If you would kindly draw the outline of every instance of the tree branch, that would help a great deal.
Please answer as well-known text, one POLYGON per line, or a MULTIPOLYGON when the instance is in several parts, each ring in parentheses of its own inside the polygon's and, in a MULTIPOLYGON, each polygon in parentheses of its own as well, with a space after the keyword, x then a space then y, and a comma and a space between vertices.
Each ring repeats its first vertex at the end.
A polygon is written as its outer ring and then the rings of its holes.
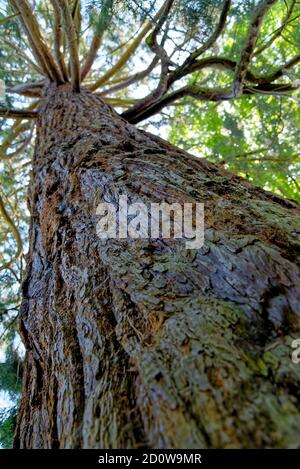
POLYGON ((261 0, 258 6, 253 19, 250 25, 248 36, 245 43, 238 63, 236 69, 232 90, 233 97, 239 96, 242 92, 243 88, 243 83, 246 77, 248 67, 252 59, 257 42, 261 29, 263 22, 265 16, 273 4, 277 3, 277 0, 261 0))
POLYGON ((5 263, 0 267, 0 271, 1 271, 8 268, 21 256, 23 247, 21 237, 17 228, 7 211, 1 195, 0 196, 0 213, 10 228, 16 240, 17 244, 17 249, 16 253, 11 260, 5 263))
POLYGON ((43 71, 52 81, 56 81, 58 83, 63 83, 63 78, 60 71, 57 66, 48 47, 43 39, 36 19, 32 12, 31 8, 27 0, 15 1, 17 0, 10 0, 13 7, 20 15, 24 30, 28 38, 34 54, 43 71))
POLYGON ((101 45, 104 33, 108 25, 111 18, 111 13, 113 4, 113 0, 106 0, 101 10, 96 27, 96 31, 93 38, 88 52, 87 57, 81 69, 81 80, 83 81, 86 77, 90 71, 97 55, 97 53, 101 45))
MULTIPOLYGON (((11 126, 8 135, 4 138, 2 143, 0 146, 0 159, 5 159, 6 157, 6 153, 9 148, 13 143, 14 140, 23 132, 27 131, 30 127, 31 124, 30 121, 24 122, 22 116, 21 118, 17 118, 11 126)), ((26 107, 26 111, 31 111, 35 109, 39 105, 39 101, 35 101, 35 102, 31 104, 27 109, 26 107)))
POLYGON ((223 6, 218 25, 212 34, 208 39, 201 47, 196 50, 188 57, 180 68, 183 70, 188 67, 201 55, 209 49, 217 40, 222 33, 225 27, 228 15, 231 5, 231 0, 225 0, 223 6))
POLYGON ((62 14, 69 51, 70 57, 71 79, 72 86, 75 91, 80 91, 80 66, 78 52, 77 40, 77 36, 74 24, 69 6, 65 0, 57 0, 62 14))
MULTIPOLYGON (((133 116, 128 119, 125 112, 120 115, 129 121, 131 124, 136 124, 158 113, 165 107, 184 97, 189 96, 197 100, 215 102, 226 101, 234 99, 231 90, 219 88, 206 88, 195 85, 187 85, 165 96, 151 106, 140 113, 133 116)), ((282 93, 287 92, 294 91, 295 87, 290 84, 273 84, 270 83, 262 85, 257 85, 252 87, 246 86, 243 87, 241 95, 249 96, 254 94, 269 95, 282 95, 282 93)))
POLYGON ((285 71, 290 69, 292 68, 300 62, 300 54, 298 54, 280 67, 278 70, 268 76, 262 77, 260 78, 260 82, 263 84, 272 82, 279 78, 283 76, 285 71))
POLYGON ((168 88, 168 76, 169 58, 163 46, 158 44, 157 37, 163 25, 167 19, 173 4, 175 0, 167 0, 164 4, 164 9, 158 22, 153 31, 149 36, 146 41, 153 53, 160 59, 161 63, 161 70, 160 77, 158 85, 155 90, 141 100, 135 105, 131 108, 124 112, 124 119, 130 119, 132 116, 140 114, 144 109, 150 106, 164 95, 168 88))
MULTIPOLYGON (((88 88, 92 91, 94 91, 106 83, 108 80, 122 69, 135 52, 138 47, 141 43, 143 39, 152 28, 152 22, 148 21, 137 36, 132 43, 127 49, 121 56, 115 65, 109 70, 98 80, 92 85, 88 88)), ((165 2, 163 5, 155 16, 153 21, 157 21, 159 19, 165 8, 165 2)))
POLYGON ((0 155, 0 161, 6 160, 10 160, 10 159, 15 157, 21 154, 29 145, 31 141, 33 136, 34 124, 32 124, 30 130, 29 135, 25 138, 23 142, 21 142, 18 148, 14 151, 8 154, 0 155))
MULTIPOLYGON (((212 67, 212 68, 229 70, 233 71, 236 70, 237 62, 231 59, 224 57, 213 56, 196 61, 190 65, 188 69, 182 70, 176 74, 172 74, 169 78, 168 84, 168 88, 176 81, 193 72, 203 70, 201 69, 212 67)), ((249 70, 246 70, 245 80, 253 83, 260 84, 265 84, 270 83, 280 78, 284 75, 285 70, 290 69, 296 65, 300 62, 300 54, 298 54, 280 67, 274 72, 269 75, 256 75, 249 70)))
POLYGON ((173 1, 165 1, 164 8, 161 17, 156 27, 148 39, 147 42, 153 52, 160 57, 162 65, 161 76, 159 83, 156 90, 143 99, 133 107, 123 113, 123 117, 129 121, 134 120, 145 111, 147 107, 151 107, 155 101, 159 101, 173 82, 190 72, 193 65, 197 57, 203 53, 213 45, 224 29, 231 4, 231 0, 225 0, 218 24, 216 28, 212 34, 202 47, 198 49, 188 57, 181 67, 180 67, 168 76, 169 57, 167 55, 165 50, 157 42, 157 36, 170 11, 173 1))
POLYGON ((26 119, 33 119, 37 118, 38 114, 38 112, 31 110, 21 110, 11 109, 4 107, 0 107, 0 117, 5 118, 12 118, 17 119, 21 118, 26 119))
MULTIPOLYGON (((257 76, 250 71, 246 69, 245 81, 260 85, 255 88, 243 85, 242 94, 267 93, 272 92, 274 95, 280 93, 293 91, 299 87, 292 84, 277 84, 273 82, 284 75, 284 71, 294 66, 300 62, 300 54, 291 59, 274 73, 267 76, 257 76)), ((157 108, 154 103, 147 102, 147 106, 140 106, 141 101, 132 108, 130 108, 121 115, 132 123, 137 123, 154 114, 152 110, 157 109, 156 113, 171 102, 180 98, 183 89, 185 95, 191 95, 185 91, 191 88, 192 84, 166 96, 157 102, 157 108)), ((236 61, 222 57, 209 57, 194 62, 186 69, 175 75, 173 74, 169 77, 167 89, 176 81, 185 76, 196 71, 209 67, 219 68, 234 71, 237 66, 236 61)), ((213 101, 229 100, 235 97, 229 90, 212 90, 197 88, 202 90, 198 96, 198 99, 213 101)))
POLYGON ((65 81, 68 81, 68 74, 66 65, 64 59, 63 50, 62 52, 63 44, 63 39, 62 18, 61 11, 58 4, 57 0, 50 0, 53 6, 54 12, 54 52, 56 60, 60 68, 63 77, 65 81))
POLYGON ((73 22, 76 34, 77 43, 77 47, 79 47, 80 38, 81 26, 82 19, 81 14, 81 1, 79 0, 75 0, 73 3, 73 7, 71 13, 71 15, 73 22))
POLYGON ((41 97, 43 88, 45 83, 46 82, 42 81, 38 83, 30 83, 22 85, 16 85, 11 87, 7 87, 6 90, 7 93, 16 94, 28 97, 41 97))
POLYGON ((4 38, 1 38, 1 42, 2 40, 6 45, 14 50, 18 55, 18 56, 23 58, 32 69, 33 69, 39 74, 43 75, 43 69, 29 58, 23 51, 12 42, 12 39, 9 41, 4 38))
POLYGON ((5 158, 6 154, 7 151, 12 144, 16 137, 18 137, 22 132, 27 131, 30 127, 30 122, 24 122, 20 119, 16 119, 10 129, 10 130, 8 134, 5 138, 0 146, 0 159, 5 158))
POLYGON ((266 43, 256 50, 254 52, 253 56, 255 56, 259 55, 272 45, 275 40, 279 37, 285 28, 288 24, 293 11, 297 0, 292 0, 291 3, 284 20, 280 27, 273 33, 270 39, 266 43))
POLYGON ((154 58, 147 68, 140 72, 134 74, 123 81, 97 94, 100 96, 105 96, 118 91, 127 87, 141 80, 150 74, 159 62, 159 59, 156 55, 154 58))
MULTIPOLYGON (((236 61, 223 57, 212 56, 207 58, 202 59, 195 61, 189 65, 189 67, 184 69, 180 69, 170 75, 168 82, 168 88, 176 81, 182 78, 187 75, 192 73, 196 71, 199 71, 205 68, 214 68, 224 70, 222 69, 233 71, 236 69, 237 63, 236 61)), ((246 75, 246 79, 251 82, 256 83, 260 83, 260 77, 258 77, 251 72, 247 70, 246 75)))
POLYGON ((146 42, 154 54, 161 59, 162 63, 168 64, 169 58, 163 46, 158 43, 157 37, 167 19, 173 4, 175 0, 166 0, 163 6, 164 8, 162 13, 154 29, 151 34, 147 37, 146 42))

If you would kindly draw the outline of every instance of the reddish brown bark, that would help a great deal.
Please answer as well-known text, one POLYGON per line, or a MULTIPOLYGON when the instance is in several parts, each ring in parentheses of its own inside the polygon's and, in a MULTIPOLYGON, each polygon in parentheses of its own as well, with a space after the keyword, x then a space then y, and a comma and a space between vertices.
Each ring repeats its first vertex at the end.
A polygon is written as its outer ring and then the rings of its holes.
POLYGON ((300 367, 292 363, 290 343, 299 334, 300 296, 299 257, 300 244, 299 206, 263 191, 203 160, 196 159, 159 138, 139 130, 122 119, 106 104, 89 92, 73 93, 66 85, 55 89, 49 89, 38 122, 37 139, 29 197, 31 216, 30 245, 20 318, 21 329, 26 347, 26 357, 23 392, 15 440, 15 448, 129 448, 142 446, 163 448, 276 447, 299 447, 299 391, 300 367), (96 234, 96 207, 100 201, 116 202, 119 194, 127 194, 131 201, 204 202, 206 219, 205 246, 197 251, 186 250, 182 240, 111 240, 105 243, 96 234))

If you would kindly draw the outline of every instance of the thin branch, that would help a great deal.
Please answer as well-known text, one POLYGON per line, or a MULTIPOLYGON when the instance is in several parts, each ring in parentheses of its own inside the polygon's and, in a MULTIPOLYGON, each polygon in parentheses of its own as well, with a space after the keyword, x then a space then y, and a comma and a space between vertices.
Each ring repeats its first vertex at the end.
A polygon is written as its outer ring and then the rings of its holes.
POLYGON ((232 90, 233 97, 239 96, 242 92, 243 88, 243 84, 246 77, 247 70, 253 56, 254 52, 256 46, 263 22, 265 16, 269 10, 278 0, 261 0, 257 8, 253 19, 250 25, 247 39, 246 40, 238 63, 236 69, 232 90))
POLYGON ((77 41, 77 47, 79 47, 80 38, 81 26, 82 19, 81 14, 81 4, 80 0, 75 0, 73 4, 73 6, 71 14, 75 29, 77 41))
POLYGON ((124 119, 129 119, 133 116, 140 114, 143 110, 150 106, 164 95, 168 88, 168 76, 169 58, 163 46, 163 45, 158 44, 157 37, 163 25, 167 19, 173 4, 175 0, 167 0, 164 4, 164 9, 158 22, 153 31, 149 36, 146 41, 150 48, 153 53, 160 59, 161 65, 161 70, 159 82, 155 90, 145 97, 137 102, 137 104, 127 110, 124 114, 124 119))
MULTIPOLYGON (((131 45, 127 48, 113 67, 109 70, 98 80, 92 85, 88 88, 92 91, 94 91, 103 85, 108 82, 108 80, 122 69, 135 52, 148 32, 152 29, 152 22, 148 21, 137 36, 133 41, 131 45)), ((154 18, 154 22, 158 20, 163 12, 165 8, 165 3, 163 5, 155 16, 154 18)))
MULTIPOLYGON (((217 101, 228 100, 236 98, 230 90, 208 89, 202 88, 195 85, 192 85, 181 88, 173 93, 167 95, 157 102, 157 105, 153 102, 143 107, 138 104, 133 108, 130 108, 121 115, 132 123, 136 123, 156 113, 165 106, 169 105, 175 100, 187 95, 206 101, 217 101)), ((243 86, 241 94, 270 94, 279 96, 284 92, 289 92, 298 89, 298 85, 288 84, 277 84, 272 82, 284 75, 284 70, 290 68, 300 62, 300 54, 286 63, 270 76, 257 76, 247 69, 245 77, 247 82, 255 83, 257 87, 243 86)), ((168 88, 172 85, 174 81, 179 79, 188 74, 207 67, 213 67, 235 71, 237 64, 233 60, 221 57, 210 57, 195 62, 188 67, 190 69, 182 70, 180 75, 174 75, 169 79, 168 88)))
POLYGON ((163 46, 158 43, 157 38, 162 28, 168 17, 173 4, 175 0, 166 0, 163 6, 164 9, 153 31, 149 35, 146 40, 147 45, 149 46, 151 50, 155 55, 161 59, 162 63, 169 64, 169 58, 163 46))
POLYGON ((10 216, 7 211, 1 195, 0 196, 0 213, 10 228, 16 240, 17 244, 17 250, 15 254, 10 261, 9 261, 5 263, 0 267, 0 271, 1 271, 8 268, 21 256, 23 247, 21 237, 19 232, 15 224, 10 216))
POLYGON ((8 154, 2 155, 0 155, 0 161, 7 160, 9 160, 21 154, 29 145, 32 139, 33 135, 34 125, 32 125, 28 136, 27 136, 18 148, 14 151, 8 154))
POLYGON ((7 93, 16 94, 28 97, 41 97, 42 93, 42 90, 46 82, 42 81, 41 82, 35 83, 30 83, 22 85, 16 85, 11 87, 7 87, 6 90, 7 93))
POLYGON ((159 61, 159 57, 155 56, 152 61, 147 68, 140 72, 134 74, 126 79, 115 85, 102 91, 102 92, 98 93, 99 96, 105 96, 116 92, 128 87, 133 84, 139 81, 140 81, 149 75, 157 65, 159 61))
POLYGON ((83 81, 86 77, 90 71, 95 60, 99 49, 102 43, 103 36, 106 29, 110 21, 112 12, 113 0, 106 0, 101 10, 96 27, 96 31, 94 35, 88 52, 87 57, 81 69, 81 80, 83 81))
MULTIPOLYGON (((20 283, 21 279, 18 276, 14 271, 12 267, 8 267, 8 269, 14 277, 17 282, 20 283)), ((6 309, 7 312, 13 310, 18 310, 19 306, 15 307, 14 307, 6 309)))
POLYGON ((264 85, 264 88, 261 88, 261 86, 254 87, 246 87, 244 93, 242 94, 255 94, 268 95, 287 98, 292 100, 298 104, 300 104, 300 99, 296 98, 296 97, 290 94, 287 93, 296 89, 296 87, 289 84, 275 85, 277 84, 270 84, 268 85, 264 85))
POLYGON ((154 30, 147 39, 147 42, 151 49, 161 60, 161 74, 159 83, 157 87, 154 91, 144 98, 133 107, 123 113, 123 117, 130 121, 141 115, 147 108, 152 106, 155 102, 160 100, 174 81, 178 79, 180 75, 183 76, 187 70, 191 68, 197 57, 203 53, 212 46, 223 31, 225 27, 228 14, 231 4, 231 0, 225 0, 217 27, 202 47, 197 49, 195 52, 188 57, 181 67, 180 67, 168 76, 169 57, 163 47, 157 43, 157 36, 171 9, 173 2, 167 0, 164 4, 164 10, 154 30))
POLYGON ((290 177, 295 186, 300 193, 300 184, 294 176, 289 172, 288 176, 290 177))
POLYGON ((272 34, 270 39, 263 45, 254 52, 253 56, 255 56, 259 55, 272 45, 277 38, 281 36, 281 34, 285 28, 288 24, 293 11, 297 0, 292 0, 285 17, 280 27, 272 34))
POLYGON ((237 154, 233 156, 233 159, 240 158, 242 158, 255 155, 262 153, 264 153, 270 150, 270 147, 261 147, 263 148, 256 149, 248 152, 242 153, 237 154))
MULTIPOLYGON (((8 134, 3 140, 2 144, 0 146, 0 155, 5 156, 6 152, 12 144, 15 139, 23 132, 28 130, 30 127, 30 121, 25 122, 24 123, 22 118, 17 118, 14 122, 10 128, 10 130, 8 134)), ((35 110, 39 103, 39 102, 38 100, 25 109, 29 111, 35 110)))
POLYGON ((60 68, 62 74, 65 81, 68 81, 68 74, 66 65, 64 60, 63 47, 63 38, 64 40, 62 25, 62 18, 61 11, 58 4, 57 0, 50 0, 53 6, 54 12, 54 52, 56 60, 60 68))
MULTIPOLYGON (((237 62, 231 59, 224 57, 214 56, 198 60, 191 64, 188 69, 177 71, 177 74, 172 74, 169 78, 168 84, 168 88, 176 81, 193 72, 212 67, 212 68, 229 70, 234 71, 237 66, 237 62)), ((249 70, 246 70, 245 80, 252 83, 261 84, 265 84, 270 83, 274 81, 283 76, 285 71, 292 68, 300 62, 300 54, 298 54, 280 67, 276 71, 269 75, 264 75, 258 76, 249 70)))
POLYGON ((1 38, 1 42, 2 40, 7 46, 11 48, 17 53, 18 57, 22 57, 32 69, 33 69, 39 74, 43 75, 43 69, 32 60, 18 47, 13 43, 11 39, 9 41, 4 38, 1 38))
MULTIPOLYGON (((5 336, 8 332, 9 331, 11 326, 14 324, 18 317, 18 314, 16 314, 12 320, 6 325, 5 324, 5 328, 4 330, 0 336, 0 344, 1 344, 5 336)), ((1 271, 3 269, 1 268, 0 268, 1 271)))
POLYGON ((30 121, 25 122, 24 123, 22 119, 16 119, 10 129, 10 131, 0 146, 0 159, 5 158, 6 154, 6 153, 9 148, 13 143, 14 140, 23 132, 27 131, 30 127, 30 121))
POLYGON ((260 82, 263 83, 270 83, 283 76, 285 71, 290 69, 292 68, 299 63, 300 63, 300 53, 299 53, 284 64, 280 67, 274 72, 268 76, 260 78, 260 82))
MULTIPOLYGON (((211 56, 213 57, 204 58, 196 61, 190 64, 187 68, 183 69, 179 69, 174 73, 171 74, 168 81, 168 88, 176 81, 182 78, 187 75, 192 73, 196 71, 199 71, 205 68, 213 68, 222 70, 226 70, 235 71, 237 65, 237 61, 223 57, 211 56)), ((247 70, 246 76, 246 80, 254 83, 260 83, 260 77, 255 76, 252 72, 247 70)))
POLYGON ((44 73, 53 81, 60 83, 64 82, 60 71, 57 66, 48 47, 44 41, 40 31, 38 23, 27 0, 18 1, 14 0, 9 0, 14 8, 20 15, 24 30, 27 36, 35 56, 44 73))
POLYGON ((29 119, 33 119, 37 118, 38 114, 38 112, 29 110, 23 110, 11 109, 4 107, 0 107, 0 117, 7 118, 20 119, 18 118, 29 119))
POLYGON ((75 27, 70 8, 66 0, 57 0, 62 13, 67 40, 70 56, 71 78, 72 86, 75 91, 80 91, 80 67, 78 51, 77 38, 75 27))
POLYGON ((188 57, 180 68, 184 69, 192 63, 201 55, 209 49, 217 40, 224 30, 231 5, 231 0, 225 0, 224 2, 222 11, 219 20, 218 24, 216 28, 212 34, 202 46, 196 50, 188 57))
POLYGON ((145 36, 151 28, 151 24, 149 21, 141 31, 133 42, 121 56, 114 66, 109 70, 98 80, 94 84, 90 86, 90 91, 94 91, 103 85, 113 76, 117 73, 123 68, 130 58, 133 55, 145 36))

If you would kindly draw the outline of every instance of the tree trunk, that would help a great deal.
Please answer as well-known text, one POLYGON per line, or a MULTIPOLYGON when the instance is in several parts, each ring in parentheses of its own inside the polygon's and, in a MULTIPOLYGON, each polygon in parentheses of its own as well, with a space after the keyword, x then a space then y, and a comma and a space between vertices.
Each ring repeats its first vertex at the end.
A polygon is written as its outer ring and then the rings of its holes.
POLYGON ((15 448, 202 448, 299 447, 300 366, 292 363, 291 341, 299 335, 300 297, 299 257, 300 249, 299 205, 256 188, 245 181, 201 159, 194 158, 164 141, 129 124, 97 97, 87 92, 73 93, 67 85, 48 90, 37 124, 37 137, 29 199, 31 215, 30 244, 20 317, 20 327, 26 348, 23 391, 15 439, 15 448), (97 205, 102 201, 116 203, 120 194, 126 194, 130 201, 181 203, 186 202, 205 202, 205 245, 200 250, 186 250, 184 240, 150 240, 114 239, 104 242, 96 235, 97 205))

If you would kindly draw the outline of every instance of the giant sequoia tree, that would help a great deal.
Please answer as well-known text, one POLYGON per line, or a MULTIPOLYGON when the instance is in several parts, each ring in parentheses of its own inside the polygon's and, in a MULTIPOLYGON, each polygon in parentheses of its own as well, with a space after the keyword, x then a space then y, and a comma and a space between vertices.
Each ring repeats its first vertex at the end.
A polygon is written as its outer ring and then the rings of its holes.
MULTIPOLYGON (((14 442, 15 448, 135 448, 140 446, 165 448, 299 447, 300 367, 291 362, 291 341, 299 335, 300 297, 300 227, 298 204, 253 186, 249 182, 203 159, 196 158, 140 128, 141 123, 189 100, 215 103, 274 97, 297 102, 299 49, 288 37, 300 12, 296 1, 265 0, 247 2, 167 0, 162 2, 50 0, 46 1, 9 0, 6 4, 1 39, 1 61, 8 64, 7 101, 0 109, 0 117, 15 120, 8 130, 3 120, 5 134, 1 147, 1 160, 17 159, 34 145, 28 202, 31 217, 26 271, 22 283, 22 303, 19 314, 19 327, 26 350, 22 395, 14 442), (102 201, 116 204, 120 195, 126 195, 131 202, 205 203, 205 244, 200 250, 187 250, 183 239, 99 239, 96 232, 98 204, 102 201), (287 47, 278 49, 275 63, 268 60, 283 37, 287 47), (10 58, 13 53, 18 74, 14 75, 10 58)), ((22 252, 22 240, 5 201, 1 199, 0 210, 16 240, 15 248, 1 269, 9 269, 22 252)))

